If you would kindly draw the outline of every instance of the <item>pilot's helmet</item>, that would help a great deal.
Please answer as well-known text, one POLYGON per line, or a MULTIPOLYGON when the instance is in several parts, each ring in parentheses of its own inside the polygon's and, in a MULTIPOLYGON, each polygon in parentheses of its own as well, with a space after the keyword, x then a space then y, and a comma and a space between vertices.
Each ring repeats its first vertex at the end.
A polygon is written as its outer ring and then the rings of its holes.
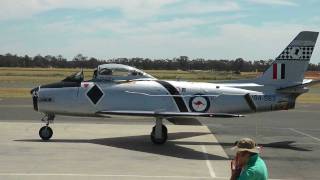
POLYGON ((99 75, 112 75, 112 70, 111 69, 103 68, 105 69, 101 69, 99 72, 99 75))
POLYGON ((136 71, 131 71, 131 75, 133 76, 137 76, 138 74, 138 72, 136 71))

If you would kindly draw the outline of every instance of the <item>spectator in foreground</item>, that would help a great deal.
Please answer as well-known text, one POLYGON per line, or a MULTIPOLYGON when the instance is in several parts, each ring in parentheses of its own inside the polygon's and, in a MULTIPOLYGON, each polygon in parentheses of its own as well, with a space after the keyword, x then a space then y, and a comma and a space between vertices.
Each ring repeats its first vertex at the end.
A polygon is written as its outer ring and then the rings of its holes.
POLYGON ((236 151, 236 157, 235 159, 231 161, 231 168, 232 174, 230 179, 233 180, 267 180, 268 178, 268 171, 265 162, 260 158, 259 154, 259 150, 255 143, 252 139, 248 138, 244 138, 242 139, 236 143, 236 147, 231 148, 236 151))

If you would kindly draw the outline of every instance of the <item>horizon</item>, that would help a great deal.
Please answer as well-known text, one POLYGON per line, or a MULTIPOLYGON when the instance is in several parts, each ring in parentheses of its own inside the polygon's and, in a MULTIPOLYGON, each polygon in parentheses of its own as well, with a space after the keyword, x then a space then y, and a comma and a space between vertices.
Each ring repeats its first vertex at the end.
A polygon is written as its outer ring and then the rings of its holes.
MULTIPOLYGON (((129 58, 170 59, 183 55, 193 59, 197 58, 218 60, 223 59, 235 59, 240 57, 248 61, 275 59, 300 31, 320 31, 320 17, 318 13, 319 1, 307 0, 303 2, 296 0, 241 0, 237 1, 177 0, 139 0, 135 1, 125 0, 92 1, 84 0, 80 2, 73 0, 2 0, 0 4, 0 37, 1 41, 0 48, 0 54, 15 54, 19 56, 27 55, 33 57, 37 55, 61 55, 70 60, 78 54, 99 59, 129 58)), ((320 49, 317 43, 310 62, 316 64, 320 62, 320 49)))

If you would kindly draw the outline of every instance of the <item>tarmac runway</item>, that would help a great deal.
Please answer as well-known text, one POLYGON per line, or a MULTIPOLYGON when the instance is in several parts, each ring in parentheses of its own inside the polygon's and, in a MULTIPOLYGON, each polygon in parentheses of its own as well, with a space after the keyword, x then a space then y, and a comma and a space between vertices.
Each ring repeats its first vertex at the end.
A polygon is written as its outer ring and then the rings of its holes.
POLYGON ((38 130, 44 124, 40 122, 42 115, 33 111, 31 99, 0 99, 0 179, 108 179, 228 179, 230 174, 229 168, 233 153, 230 149, 235 141, 243 137, 250 137, 256 139, 257 143, 264 148, 261 155, 266 161, 271 179, 318 179, 320 162, 320 119, 319 104, 298 104, 296 110, 251 114, 244 118, 228 119, 201 119, 203 126, 179 126, 168 123, 169 140, 166 144, 161 146, 153 145, 150 140, 149 134, 154 123, 153 119, 147 118, 114 118, 108 119, 57 116, 53 125, 54 135, 50 142, 42 142, 38 136, 38 130))

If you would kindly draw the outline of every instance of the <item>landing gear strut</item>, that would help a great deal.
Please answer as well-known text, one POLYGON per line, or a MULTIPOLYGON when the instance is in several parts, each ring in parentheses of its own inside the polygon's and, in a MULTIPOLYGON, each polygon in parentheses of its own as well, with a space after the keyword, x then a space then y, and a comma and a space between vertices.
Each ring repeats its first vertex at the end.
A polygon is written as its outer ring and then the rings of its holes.
POLYGON ((167 140, 168 136, 167 129, 165 125, 163 125, 162 120, 162 118, 161 117, 157 117, 156 120, 156 124, 152 129, 152 131, 150 135, 151 137, 151 141, 155 144, 164 144, 167 140))
POLYGON ((40 135, 41 139, 46 141, 50 139, 51 138, 53 134, 53 130, 49 127, 49 124, 53 122, 55 115, 53 114, 47 114, 40 120, 46 123, 46 125, 41 128, 40 127, 39 133, 39 137, 40 135))

